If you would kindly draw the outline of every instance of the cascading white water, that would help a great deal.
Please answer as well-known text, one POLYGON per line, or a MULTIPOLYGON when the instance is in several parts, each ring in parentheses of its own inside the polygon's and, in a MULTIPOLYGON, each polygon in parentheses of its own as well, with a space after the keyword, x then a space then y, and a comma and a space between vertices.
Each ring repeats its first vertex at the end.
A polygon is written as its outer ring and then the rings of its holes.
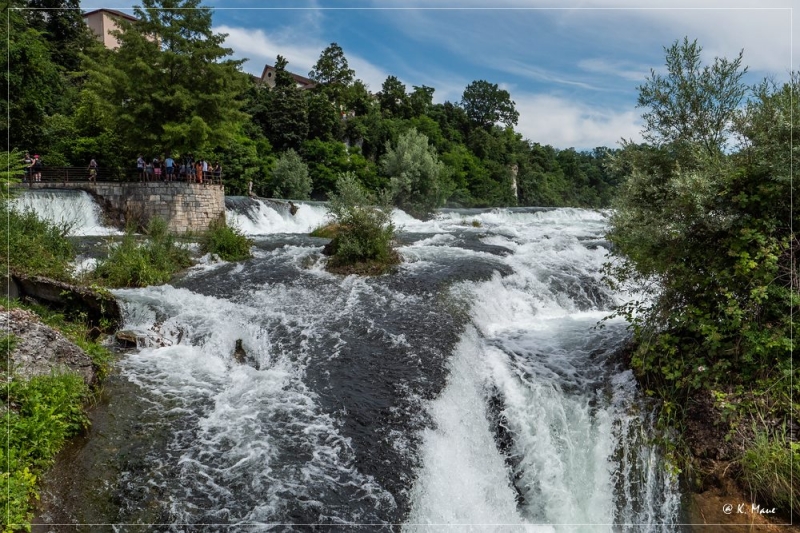
POLYGON ((324 205, 299 202, 295 204, 298 208, 293 216, 289 211, 288 204, 282 205, 276 202, 259 199, 241 199, 237 204, 238 209, 229 206, 226 212, 226 220, 228 224, 239 229, 247 235, 262 235, 286 233, 308 233, 325 223, 327 215, 327 210, 324 205))
MULTIPOLYGON (((120 363, 122 375, 140 388, 137 397, 148 406, 141 415, 148 433, 168 435, 163 445, 143 452, 146 473, 123 471, 121 486, 129 508, 163 505, 166 520, 179 530, 209 524, 292 528, 301 524, 376 524, 385 530, 400 522, 407 531, 440 530, 444 524, 457 531, 673 531, 679 507, 675 480, 666 474, 657 449, 649 444, 653 423, 632 376, 612 356, 626 337, 625 324, 615 319, 599 330, 595 325, 620 298, 600 284, 600 268, 606 257, 603 213, 577 209, 449 211, 425 223, 396 210, 392 220, 406 234, 400 251, 405 261, 394 275, 373 278, 333 276, 320 268, 321 241, 297 235, 324 223, 327 214, 323 205, 301 204, 294 218, 282 205, 246 199, 228 204, 227 219, 259 238, 260 252, 250 261, 195 270, 175 286, 116 291, 126 311, 125 328, 138 331, 146 343, 120 363)), ((121 522, 141 520, 133 510, 121 522)))
MULTIPOLYGON (((587 247, 581 243, 602 238, 603 214, 578 210, 520 213, 498 210, 472 216, 489 235, 483 240, 515 251, 505 258, 515 273, 479 284, 464 284, 457 289, 472 301, 472 322, 450 360, 451 375, 446 390, 429 408, 436 427, 425 431, 422 463, 413 492, 408 531, 435 530, 443 524, 460 524, 466 529, 507 531, 509 526, 559 525, 559 530, 594 531, 628 527, 634 530, 671 530, 676 522, 679 503, 676 480, 665 473, 655 448, 647 443, 653 427, 642 407, 631 373, 608 368, 607 354, 624 338, 624 324, 617 319, 598 331, 594 325, 607 314, 615 295, 596 290, 605 255, 602 247, 587 247), (507 446, 504 457, 492 444, 499 428, 491 427, 494 416, 507 446), (492 401, 501 403, 496 414, 486 410, 492 401)), ((451 212, 435 221, 436 229, 463 222, 463 216, 451 212)), ((425 252, 414 248, 435 245, 436 237, 409 247, 408 254, 424 258, 425 252)))
POLYGON ((68 230, 68 234, 74 236, 96 236, 121 234, 115 228, 104 225, 102 221, 103 217, 102 210, 90 195, 84 191, 76 190, 38 190, 27 190, 12 199, 10 203, 13 209, 20 211, 31 210, 40 217, 68 230))

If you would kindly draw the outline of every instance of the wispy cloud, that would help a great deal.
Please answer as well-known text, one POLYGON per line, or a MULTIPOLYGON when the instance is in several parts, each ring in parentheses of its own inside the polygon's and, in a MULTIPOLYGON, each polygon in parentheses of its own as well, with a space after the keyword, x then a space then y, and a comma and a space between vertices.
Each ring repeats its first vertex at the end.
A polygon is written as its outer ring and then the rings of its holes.
POLYGON ((542 94, 528 94, 515 97, 516 107, 520 114, 519 124, 517 128, 524 137, 532 141, 564 148, 573 147, 580 149, 589 149, 600 146, 615 147, 622 138, 637 141, 641 140, 641 122, 636 112, 597 108, 568 99, 542 94))
POLYGON ((601 58, 594 58, 578 61, 577 67, 585 71, 596 74, 617 76, 629 80, 643 82, 650 72, 649 67, 622 60, 612 60, 601 58))

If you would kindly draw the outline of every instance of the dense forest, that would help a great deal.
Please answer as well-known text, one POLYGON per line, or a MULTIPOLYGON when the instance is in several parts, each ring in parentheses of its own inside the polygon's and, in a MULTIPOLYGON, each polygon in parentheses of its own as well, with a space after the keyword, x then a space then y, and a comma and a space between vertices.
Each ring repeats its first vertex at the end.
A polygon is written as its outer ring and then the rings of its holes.
POLYGON ((434 87, 406 85, 391 75, 377 88, 367 87, 350 67, 343 49, 334 42, 324 50, 308 76, 316 84, 310 89, 298 88, 286 57, 275 58, 275 88, 244 72, 243 61, 230 59, 231 50, 223 46, 225 36, 212 33, 212 10, 199 5, 199 0, 146 0, 135 11, 136 22, 120 19, 119 48, 110 51, 95 40, 84 22, 78 0, 12 0, 10 9, 8 70, 3 72, 12 96, 3 111, 10 148, 39 154, 46 166, 85 166, 93 158, 104 168, 120 176, 132 173, 139 155, 149 158, 189 154, 222 164, 227 194, 245 194, 251 181, 253 193, 263 196, 326 199, 342 173, 352 172, 367 189, 377 191, 392 185, 394 191, 423 182, 431 198, 407 198, 396 203, 474 207, 503 205, 607 207, 621 178, 606 165, 612 150, 601 147, 589 152, 561 149, 523 139, 514 129, 519 116, 510 94, 487 80, 475 80, 465 88, 460 102, 434 103, 434 87), (426 152, 429 165, 411 168, 396 164, 408 150, 426 152))

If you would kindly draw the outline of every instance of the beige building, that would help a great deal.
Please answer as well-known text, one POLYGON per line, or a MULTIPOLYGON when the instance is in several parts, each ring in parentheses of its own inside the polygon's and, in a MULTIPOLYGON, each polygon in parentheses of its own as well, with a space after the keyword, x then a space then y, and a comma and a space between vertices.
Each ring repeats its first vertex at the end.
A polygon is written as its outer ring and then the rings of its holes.
POLYGON ((83 14, 84 21, 94 34, 99 41, 103 43, 106 48, 115 49, 119 47, 119 41, 114 37, 108 33, 119 28, 117 21, 121 19, 132 21, 138 20, 132 16, 117 10, 100 8, 83 14))
MULTIPOLYGON (((271 65, 266 65, 259 80, 261 84, 265 84, 271 88, 275 87, 275 68, 271 65)), ((310 89, 315 87, 317 84, 308 78, 289 72, 289 73, 295 81, 299 89, 310 89)))

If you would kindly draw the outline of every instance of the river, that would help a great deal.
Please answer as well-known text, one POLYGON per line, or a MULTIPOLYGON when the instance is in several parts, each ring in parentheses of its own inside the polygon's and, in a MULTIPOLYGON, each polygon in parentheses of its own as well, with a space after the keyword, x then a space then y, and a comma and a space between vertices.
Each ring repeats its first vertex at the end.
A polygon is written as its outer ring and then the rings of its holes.
MULTIPOLYGON (((618 353, 628 334, 620 318, 599 323, 625 295, 613 293, 600 281, 608 245, 604 240, 606 214, 590 210, 521 208, 441 211, 434 220, 421 222, 397 210, 393 215, 403 262, 393 274, 373 278, 332 276, 323 269, 322 246, 328 241, 306 236, 327 217, 324 205, 302 202, 295 217, 271 202, 229 197, 227 219, 254 238, 254 258, 240 263, 204 261, 170 285, 114 291, 124 306, 125 326, 149 340, 121 357, 93 417, 93 430, 66 451, 45 485, 41 523, 110 524, 119 532, 140 523, 155 531, 215 531, 238 526, 247 531, 339 530, 336 525, 381 531, 678 531, 681 513, 679 489, 652 443, 654 416, 618 353)), ((75 234, 100 234, 76 227, 75 234)))

